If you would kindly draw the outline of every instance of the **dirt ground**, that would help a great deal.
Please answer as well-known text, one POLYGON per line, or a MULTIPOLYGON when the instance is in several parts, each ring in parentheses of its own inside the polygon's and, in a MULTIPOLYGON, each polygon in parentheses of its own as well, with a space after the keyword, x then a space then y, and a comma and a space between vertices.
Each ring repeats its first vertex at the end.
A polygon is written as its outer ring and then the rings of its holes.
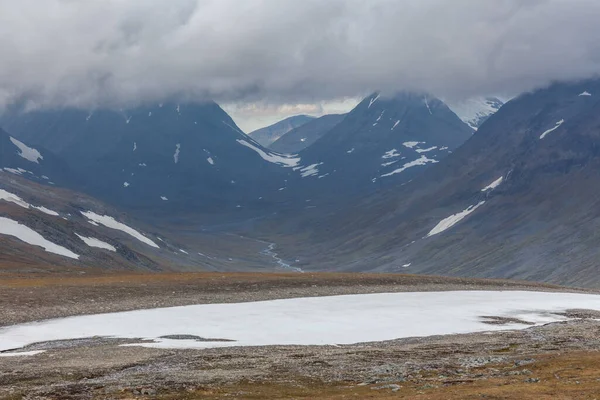
MULTIPOLYGON (((129 341, 99 338, 35 344, 24 350, 45 350, 41 354, 23 357, 0 357, 0 399, 371 399, 600 399, 600 313, 574 310, 571 315, 575 320, 516 331, 401 339, 393 341, 336 346, 282 346, 181 350, 120 346, 129 341)), ((248 301, 306 296, 379 292, 480 289, 564 291, 560 287, 519 282, 398 275, 336 274, 232 274, 210 273, 176 274, 97 274, 89 270, 87 274, 8 276, 0 278, 0 326, 61 316, 189 304, 248 301)))

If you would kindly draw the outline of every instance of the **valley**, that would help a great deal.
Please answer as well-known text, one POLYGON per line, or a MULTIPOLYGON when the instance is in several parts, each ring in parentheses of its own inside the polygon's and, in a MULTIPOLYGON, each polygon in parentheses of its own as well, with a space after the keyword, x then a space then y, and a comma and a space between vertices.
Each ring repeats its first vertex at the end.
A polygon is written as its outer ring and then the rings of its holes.
POLYGON ((0 0, 0 367, 0 400, 351 399, 521 399, 598 400, 600 396, 600 65, 600 2, 592 0, 501 1, 439 0, 185 0, 119 1, 0 0))

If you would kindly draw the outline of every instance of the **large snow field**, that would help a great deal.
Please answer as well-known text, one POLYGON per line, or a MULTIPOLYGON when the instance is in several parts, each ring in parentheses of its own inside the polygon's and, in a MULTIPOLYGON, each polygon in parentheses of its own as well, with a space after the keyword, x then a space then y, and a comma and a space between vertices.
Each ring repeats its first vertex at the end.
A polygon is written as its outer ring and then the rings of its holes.
POLYGON ((330 345, 389 340, 399 338, 528 328, 524 324, 490 325, 482 322, 482 316, 514 317, 537 324, 567 320, 563 317, 553 313, 575 308, 600 310, 600 295, 514 291, 450 291, 370 294, 290 299, 228 304, 208 304, 72 317, 18 325, 0 329, 0 351, 19 348, 37 342, 83 338, 96 336, 122 338, 140 338, 152 340, 138 345, 150 347, 173 348, 205 348, 235 346, 294 345, 330 345), (209 340, 204 342, 193 339, 182 340, 162 338, 169 335, 192 335, 209 340), (232 341, 210 341, 211 339, 227 339, 232 341))

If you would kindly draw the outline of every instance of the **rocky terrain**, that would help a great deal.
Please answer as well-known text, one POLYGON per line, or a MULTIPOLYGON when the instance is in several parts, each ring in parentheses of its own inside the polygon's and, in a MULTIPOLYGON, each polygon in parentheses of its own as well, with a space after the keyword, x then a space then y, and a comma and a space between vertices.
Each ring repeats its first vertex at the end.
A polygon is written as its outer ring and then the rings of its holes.
MULTIPOLYGON (((176 399, 269 398, 315 398, 338 399, 347 397, 441 399, 495 398, 551 399, 559 393, 567 398, 592 399, 600 387, 597 352, 600 348, 598 313, 573 309, 570 321, 516 331, 404 339, 384 342, 331 346, 280 346, 194 350, 155 349, 119 346, 136 341, 101 338, 43 343, 30 346, 24 351, 45 351, 36 355, 17 357, 0 357, 0 399, 121 399, 144 398, 176 399)), ((3 325, 59 316, 195 303, 241 301, 316 295, 420 290, 495 289, 565 290, 558 287, 511 282, 396 275, 310 274, 184 274, 63 276, 12 277, 0 279, 3 325)), ((509 321, 490 317, 490 324, 502 324, 509 321)))

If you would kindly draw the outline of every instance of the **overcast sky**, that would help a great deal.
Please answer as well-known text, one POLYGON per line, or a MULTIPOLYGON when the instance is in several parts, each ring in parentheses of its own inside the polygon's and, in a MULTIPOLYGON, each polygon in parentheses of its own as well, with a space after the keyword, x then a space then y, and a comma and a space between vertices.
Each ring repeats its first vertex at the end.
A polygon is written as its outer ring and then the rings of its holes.
POLYGON ((423 90, 445 98, 458 99, 475 95, 497 94, 509 96, 555 80, 588 77, 600 71, 600 0, 122 0, 0 0, 0 107, 23 98, 38 106, 125 107, 138 103, 178 99, 214 99, 228 108, 246 131, 268 120, 295 113, 319 114, 377 89, 390 92, 405 89, 423 90))

